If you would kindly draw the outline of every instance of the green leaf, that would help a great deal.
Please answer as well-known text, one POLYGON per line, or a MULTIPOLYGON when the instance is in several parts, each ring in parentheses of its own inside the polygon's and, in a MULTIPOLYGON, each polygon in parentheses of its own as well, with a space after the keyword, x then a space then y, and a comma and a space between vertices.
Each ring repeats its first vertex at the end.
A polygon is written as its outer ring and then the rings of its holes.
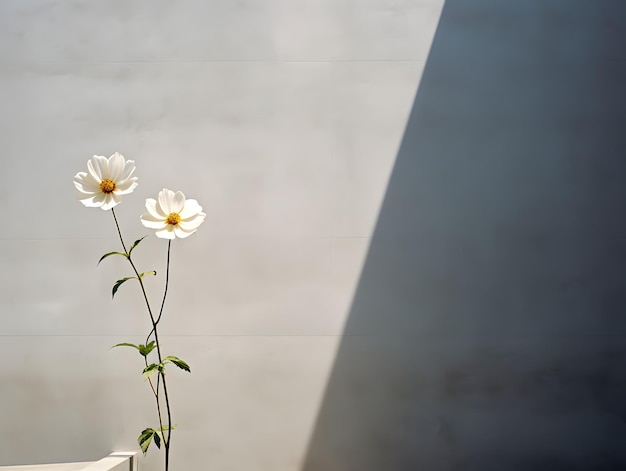
POLYGON ((135 241, 131 246, 129 250, 129 254, 132 253, 133 249, 144 239, 149 236, 145 236, 135 241))
POLYGON ((159 364, 153 363, 144 368, 143 373, 142 371, 145 380, 146 380, 151 376, 158 371, 159 372, 163 372, 164 368, 163 364, 159 364))
POLYGON ((163 359, 163 363, 170 362, 174 364, 181 369, 188 372, 191 372, 189 365, 185 362, 177 357, 173 356, 169 356, 163 359))
POLYGON ((160 449, 161 442, 161 438, 157 432, 156 431, 153 435, 155 445, 160 449))
POLYGON ((145 455, 152 439, 155 435, 155 431, 151 428, 145 428, 141 433, 137 440, 138 443, 142 451, 145 455))
POLYGON ((120 286, 127 281, 131 279, 136 279, 136 277, 127 277, 116 281, 113 287, 112 292, 112 297, 113 299, 115 295, 120 286))
POLYGON ((112 252, 110 252, 102 256, 98 262, 98 265, 106 258, 113 255, 120 255, 125 257, 128 258, 128 256, 126 253, 114 251, 112 252))
POLYGON ((110 347, 113 348, 122 346, 126 346, 134 348, 141 352, 141 348, 140 350, 141 345, 139 346, 136 345, 131 343, 120 343, 110 347))
POLYGON ((145 345, 141 344, 136 348, 138 349, 140 354, 145 357, 156 347, 155 342, 156 341, 152 341, 145 345))
POLYGON ((156 271, 152 270, 154 271, 145 272, 140 274, 139 277, 142 278, 145 276, 150 275, 156 275, 156 271))

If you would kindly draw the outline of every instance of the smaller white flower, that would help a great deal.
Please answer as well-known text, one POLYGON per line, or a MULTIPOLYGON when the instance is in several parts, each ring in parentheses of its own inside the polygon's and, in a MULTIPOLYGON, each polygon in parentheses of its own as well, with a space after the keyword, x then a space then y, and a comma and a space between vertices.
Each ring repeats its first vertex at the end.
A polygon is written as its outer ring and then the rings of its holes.
POLYGON ((144 226, 154 230, 157 237, 166 239, 185 238, 194 233, 205 219, 206 214, 202 212, 202 208, 195 199, 186 199, 183 193, 179 191, 175 192, 164 188, 158 195, 156 200, 151 198, 146 199, 146 206, 147 212, 141 216, 141 221, 144 226))
POLYGON ((95 155, 87 162, 88 172, 78 172, 74 178, 74 185, 79 192, 78 199, 87 207, 99 207, 104 211, 112 208, 121 202, 121 196, 131 193, 139 185, 136 183, 137 177, 131 177, 135 169, 134 161, 130 160, 126 161, 122 155, 116 152, 108 158, 95 155))

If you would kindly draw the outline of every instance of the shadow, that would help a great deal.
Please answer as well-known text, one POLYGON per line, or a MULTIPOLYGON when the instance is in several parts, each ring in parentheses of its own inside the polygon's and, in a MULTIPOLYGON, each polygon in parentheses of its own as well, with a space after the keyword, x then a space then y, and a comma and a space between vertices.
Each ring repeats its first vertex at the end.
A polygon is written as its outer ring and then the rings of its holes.
POLYGON ((407 126, 302 470, 306 471, 501 470, 626 470, 626 82, 626 61, 618 45, 626 44, 626 3, 616 0, 447 0, 407 126))

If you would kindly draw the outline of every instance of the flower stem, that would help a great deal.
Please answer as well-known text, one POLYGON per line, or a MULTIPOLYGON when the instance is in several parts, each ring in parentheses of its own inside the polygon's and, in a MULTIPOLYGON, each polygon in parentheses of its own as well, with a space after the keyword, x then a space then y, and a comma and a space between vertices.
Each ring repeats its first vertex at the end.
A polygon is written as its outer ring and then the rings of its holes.
MULTIPOLYGON (((165 448, 165 471, 168 471, 169 463, 169 456, 171 440, 172 423, 171 416, 171 411, 167 389, 167 385, 164 371, 160 371, 160 378, 162 379, 164 395, 166 402, 167 416, 168 424, 167 439, 166 441, 164 431, 162 431, 165 448)), ((165 287, 159 314, 155 322, 153 322, 153 329, 156 342, 157 336, 157 326, 161 319, 167 293, 169 282, 170 258, 171 244, 171 240, 168 240, 165 287)))
MULTIPOLYGON (((159 371, 156 391, 150 379, 149 379, 152 390, 155 396, 161 431, 165 449, 165 471, 169 471, 169 456, 172 424, 171 417, 171 411, 165 375, 165 371, 159 371), (167 440, 165 436, 160 406, 159 385, 162 381, 167 413, 167 440)), ((130 254, 126 248, 118 221, 114 209, 111 209, 119 237, 123 249, 140 285, 150 318, 152 326, 148 339, 153 333, 154 336, 159 364, 162 364, 162 357, 160 344, 158 336, 157 324, 160 321, 165 301, 169 279, 170 253, 171 240, 168 244, 166 276, 166 283, 162 302, 158 318, 155 320, 148 298, 142 278, 133 261, 130 254)))
POLYGON ((157 318, 154 323, 153 328, 148 335, 146 339, 146 344, 148 343, 151 336, 155 330, 161 319, 167 294, 169 282, 170 257, 171 245, 171 239, 168 242, 167 254, 166 271, 166 277, 163 297, 159 313, 157 318))

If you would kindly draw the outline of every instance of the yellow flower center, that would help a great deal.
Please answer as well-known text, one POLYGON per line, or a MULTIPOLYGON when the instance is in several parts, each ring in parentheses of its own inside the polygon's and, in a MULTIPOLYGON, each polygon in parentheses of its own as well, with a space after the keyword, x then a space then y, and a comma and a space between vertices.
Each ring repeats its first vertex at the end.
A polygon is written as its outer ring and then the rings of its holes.
POLYGON ((104 179, 100 184, 100 188, 103 193, 109 194, 113 192, 116 188, 116 186, 115 182, 109 179, 104 179))
POLYGON ((180 223, 181 219, 180 215, 177 213, 170 213, 167 217, 166 222, 167 224, 175 226, 180 223))

